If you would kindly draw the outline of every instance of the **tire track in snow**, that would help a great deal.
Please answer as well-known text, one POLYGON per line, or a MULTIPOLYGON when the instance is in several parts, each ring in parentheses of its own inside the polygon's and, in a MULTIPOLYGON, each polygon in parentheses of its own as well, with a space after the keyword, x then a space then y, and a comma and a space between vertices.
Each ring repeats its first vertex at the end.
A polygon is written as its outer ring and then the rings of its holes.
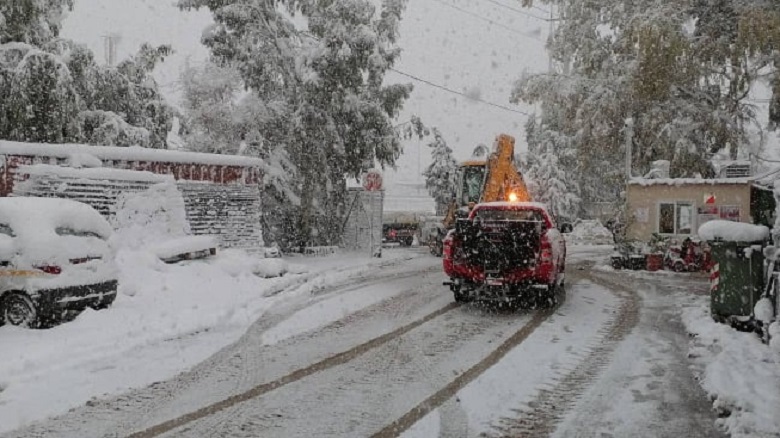
POLYGON ((528 409, 519 408, 514 410, 518 416, 511 418, 502 418, 493 428, 495 432, 480 435, 492 437, 550 436, 555 430, 558 423, 598 376, 603 369, 612 361, 612 355, 620 342, 629 334, 639 321, 640 297, 622 285, 595 274, 583 274, 584 278, 609 290, 621 300, 618 311, 599 332, 603 340, 591 348, 587 354, 574 369, 557 381, 552 388, 542 389, 534 400, 527 403, 528 409))
POLYGON ((192 412, 141 431, 132 434, 127 438, 152 438, 173 430, 198 420, 215 414, 227 409, 314 374, 349 362, 368 351, 378 347, 413 330, 418 327, 458 307, 458 303, 451 303, 446 306, 402 327, 345 351, 332 356, 305 368, 299 369, 279 379, 256 386, 244 392, 204 407, 192 412))
MULTIPOLYGON (((205 381, 227 377, 236 383, 236 390, 225 395, 243 392, 258 385, 248 384, 241 387, 233 376, 246 368, 247 361, 253 359, 239 353, 248 339, 259 335, 301 310, 316 304, 322 300, 337 297, 364 287, 426 276, 441 271, 438 266, 433 267, 405 266, 409 260, 404 259, 388 262, 381 267, 392 271, 362 273, 345 279, 341 282, 312 289, 309 296, 314 298, 304 302, 293 300, 270 310, 248 328, 247 332, 233 344, 228 345, 191 370, 182 373, 168 380, 158 382, 101 400, 94 399, 59 416, 34 423, 3 435, 10 437, 84 436, 83 432, 89 424, 96 428, 94 436, 123 436, 139 427, 159 413, 167 411, 170 404, 178 401, 181 394, 195 389, 205 381)), ((393 308, 399 316, 405 310, 396 304, 417 291, 417 287, 402 291, 397 296, 372 306, 382 308, 393 308)), ((322 328, 322 332, 333 330, 345 324, 345 320, 367 313, 370 309, 366 308, 322 328)), ((315 277, 309 276, 286 286, 284 293, 293 292, 297 289, 305 286, 315 277)), ((240 380, 246 380, 249 376, 244 374, 240 380)), ((198 406, 189 408, 195 411, 198 406)))
POLYGON ((554 313, 555 308, 537 311, 529 322, 523 326, 483 359, 458 376, 454 380, 432 395, 424 400, 405 414, 372 435, 372 438, 380 438, 395 437, 407 430, 418 421, 453 397, 459 391, 502 358, 513 348, 521 343, 529 336, 549 317, 554 313))

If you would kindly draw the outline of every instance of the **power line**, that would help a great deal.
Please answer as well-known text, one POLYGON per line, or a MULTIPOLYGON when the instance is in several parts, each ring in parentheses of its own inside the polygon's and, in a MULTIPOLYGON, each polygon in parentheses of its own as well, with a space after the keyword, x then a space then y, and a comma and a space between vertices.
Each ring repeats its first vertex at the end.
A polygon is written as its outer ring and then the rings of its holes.
POLYGON ((504 29, 510 32, 518 35, 524 37, 540 41, 542 40, 532 36, 520 31, 504 25, 493 20, 474 13, 465 9, 459 7, 446 2, 441 0, 433 0, 439 3, 473 17, 489 23, 493 25, 504 29))
MULTIPOLYGON (((528 116, 529 114, 523 111, 510 108, 503 105, 492 102, 476 97, 470 96, 466 94, 421 78, 417 76, 399 70, 391 67, 390 66, 389 70, 408 78, 447 92, 463 97, 507 111, 528 116)), ((321 41, 319 38, 307 32, 302 32, 304 36, 316 41, 321 41)), ((407 122, 399 124, 404 126, 407 122)))
POLYGON ((484 0, 486 1, 508 10, 512 11, 525 16, 544 21, 551 21, 551 19, 538 16, 522 10, 499 2, 495 0, 484 0))
POLYGON ((767 159, 756 154, 749 154, 753 157, 760 161, 772 163, 780 163, 780 160, 767 159))
MULTIPOLYGON (((536 5, 537 4, 533 4, 532 3, 531 8, 536 9, 545 13, 546 14, 551 14, 551 10, 547 10, 541 7, 536 5)), ((552 8, 552 5, 551 6, 552 8)))
POLYGON ((506 106, 492 102, 460 92, 424 79, 408 73, 403 72, 393 68, 389 68, 391 71, 411 79, 448 92, 454 94, 494 107, 507 111, 528 116, 530 115, 527 112, 510 108, 506 106))

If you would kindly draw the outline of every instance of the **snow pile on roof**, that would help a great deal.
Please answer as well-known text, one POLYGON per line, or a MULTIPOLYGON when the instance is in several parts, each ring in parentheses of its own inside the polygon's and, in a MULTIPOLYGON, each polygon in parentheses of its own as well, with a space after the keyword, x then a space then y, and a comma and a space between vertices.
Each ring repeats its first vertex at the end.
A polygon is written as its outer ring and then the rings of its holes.
POLYGON ((100 159, 91 154, 81 152, 71 153, 67 160, 67 166, 74 168, 95 168, 102 167, 103 163, 100 159))
POLYGON ((701 225, 698 231, 699 238, 710 241, 719 239, 722 240, 736 242, 760 242, 769 238, 769 230, 766 226, 720 220, 713 220, 701 225))
POLYGON ((658 179, 632 178, 628 183, 629 185, 650 186, 659 185, 676 186, 700 184, 708 185, 725 184, 747 184, 751 182, 752 178, 718 178, 714 179, 694 178, 664 178, 658 179))
POLYGON ((118 181, 151 182, 154 183, 159 182, 174 181, 173 176, 156 174, 150 172, 111 168, 76 168, 42 164, 24 165, 18 166, 17 173, 35 176, 52 176, 64 178, 118 181))
POLYGON ((610 230, 605 227, 597 220, 582 220, 575 225, 571 233, 565 235, 567 242, 578 244, 600 244, 609 245, 614 243, 613 234, 610 230))
POLYGON ((44 144, 13 142, 0 140, 0 154, 9 155, 44 156, 69 159, 75 154, 87 154, 103 160, 142 161, 215 165, 223 165, 249 167, 258 167, 263 165, 263 160, 251 157, 232 155, 224 155, 156 149, 137 147, 96 146, 73 144, 44 144))
POLYGON ((64 199, 23 197, 0 198, 0 224, 8 226, 13 240, 12 244, 6 239, 3 250, 12 252, 15 258, 14 264, 21 268, 45 265, 64 266, 70 264, 69 260, 90 257, 107 257, 111 254, 106 240, 112 235, 111 226, 97 211, 85 204, 64 199))
POLYGON ((545 204, 537 202, 517 202, 499 201, 494 202, 488 202, 477 204, 476 208, 525 208, 538 209, 542 210, 546 212, 548 207, 545 204))
POLYGON ((715 323, 709 314, 707 304, 700 306, 684 309, 682 317, 689 333, 695 335, 690 346, 690 354, 704 370, 699 382, 713 401, 714 407, 723 418, 716 420, 735 438, 743 438, 761 436, 765 437, 776 436, 780 428, 780 417, 778 409, 780 405, 780 352, 769 348, 761 342, 755 334, 739 332, 726 325, 715 323))

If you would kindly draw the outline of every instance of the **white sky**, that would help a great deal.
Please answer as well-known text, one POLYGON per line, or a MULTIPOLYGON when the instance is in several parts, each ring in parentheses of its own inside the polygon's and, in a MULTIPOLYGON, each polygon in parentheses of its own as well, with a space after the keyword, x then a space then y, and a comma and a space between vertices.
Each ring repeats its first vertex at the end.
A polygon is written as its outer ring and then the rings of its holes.
MULTIPOLYGON (((410 0, 402 22, 400 44, 404 51, 396 69, 454 90, 521 111, 529 111, 533 108, 509 104, 512 83, 524 72, 546 71, 548 62, 544 47, 548 32, 548 22, 503 8, 488 0, 410 0)), ((211 20, 208 12, 180 12, 175 6, 175 0, 76 0, 75 10, 64 21, 63 36, 90 45, 99 61, 103 62, 103 36, 118 32, 122 37, 118 55, 120 59, 136 51, 143 42, 172 45, 176 52, 155 73, 165 92, 174 103, 178 98, 178 77, 187 59, 194 64, 206 59, 208 52, 200 43, 200 35, 211 20)), ((524 127, 526 116, 496 108, 390 73, 388 81, 413 82, 415 89, 398 122, 408 121, 411 115, 419 115, 427 125, 439 127, 458 159, 467 159, 477 143, 491 144, 498 133, 507 133, 516 137, 519 149, 525 150, 524 127)), ((412 141, 405 143, 405 153, 398 162, 398 171, 386 171, 388 209, 429 209, 433 206, 421 188, 422 178, 419 174, 430 161, 429 151, 423 142, 412 141)), ((522 9, 515 0, 492 0, 534 15, 545 17, 545 13, 537 9, 522 9)))

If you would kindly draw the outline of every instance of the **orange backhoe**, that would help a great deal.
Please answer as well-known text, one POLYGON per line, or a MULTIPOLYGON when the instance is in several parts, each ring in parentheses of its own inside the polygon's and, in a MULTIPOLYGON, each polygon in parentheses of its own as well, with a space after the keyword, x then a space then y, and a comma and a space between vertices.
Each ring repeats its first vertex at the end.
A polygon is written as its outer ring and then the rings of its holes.
POLYGON ((437 255, 441 255, 443 239, 446 231, 453 228, 458 217, 466 217, 473 206, 479 203, 500 201, 521 202, 531 201, 530 194, 514 159, 515 140, 511 135, 502 134, 497 137, 492 151, 487 158, 482 160, 474 159, 461 163, 458 168, 457 185, 454 189, 455 197, 450 204, 443 221, 444 230, 437 236, 433 236, 430 242, 431 252, 437 255))

